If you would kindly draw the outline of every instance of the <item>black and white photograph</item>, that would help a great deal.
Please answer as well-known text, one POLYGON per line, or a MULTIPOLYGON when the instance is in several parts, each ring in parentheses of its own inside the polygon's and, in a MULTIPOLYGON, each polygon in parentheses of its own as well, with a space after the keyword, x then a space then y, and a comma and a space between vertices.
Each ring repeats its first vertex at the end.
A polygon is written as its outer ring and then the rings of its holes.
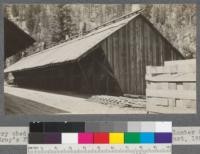
POLYGON ((71 4, 4 4, 4 97, 5 115, 12 115, 41 114, 52 115, 79 114, 196 114, 196 37, 197 23, 196 4, 71 4))

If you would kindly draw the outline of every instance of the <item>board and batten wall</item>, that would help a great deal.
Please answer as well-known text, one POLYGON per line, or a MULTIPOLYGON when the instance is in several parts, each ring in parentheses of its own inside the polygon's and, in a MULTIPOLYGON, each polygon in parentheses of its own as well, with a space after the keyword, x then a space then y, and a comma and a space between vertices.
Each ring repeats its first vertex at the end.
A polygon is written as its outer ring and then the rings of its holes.
POLYGON ((153 66, 159 66, 164 64, 164 61, 183 59, 185 58, 165 39, 143 15, 139 15, 122 28, 117 31, 108 37, 103 41, 102 41, 100 45, 104 52, 112 69, 113 69, 113 73, 117 80, 124 94, 145 95, 146 84, 145 79, 146 66, 150 65, 153 66))

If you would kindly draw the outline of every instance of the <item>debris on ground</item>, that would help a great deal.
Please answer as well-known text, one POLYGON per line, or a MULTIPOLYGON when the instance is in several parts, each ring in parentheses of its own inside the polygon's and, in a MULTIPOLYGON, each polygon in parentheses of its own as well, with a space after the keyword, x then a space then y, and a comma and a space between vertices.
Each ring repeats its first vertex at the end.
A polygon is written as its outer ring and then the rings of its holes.
POLYGON ((113 106, 114 105, 116 105, 122 108, 146 108, 146 99, 142 98, 132 98, 121 96, 117 97, 119 96, 115 96, 101 95, 93 95, 95 96, 91 96, 88 100, 88 101, 101 103, 101 104, 113 106))

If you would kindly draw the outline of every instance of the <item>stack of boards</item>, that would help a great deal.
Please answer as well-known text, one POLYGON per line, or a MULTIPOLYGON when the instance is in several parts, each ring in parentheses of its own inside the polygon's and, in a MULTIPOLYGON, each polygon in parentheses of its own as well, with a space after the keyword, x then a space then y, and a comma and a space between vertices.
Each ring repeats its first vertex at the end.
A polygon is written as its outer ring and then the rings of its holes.
POLYGON ((147 111, 155 113, 196 113, 196 61, 195 59, 192 59, 188 60, 166 61, 163 66, 147 66, 146 71, 146 80, 147 88, 146 86, 147 106, 147 111))

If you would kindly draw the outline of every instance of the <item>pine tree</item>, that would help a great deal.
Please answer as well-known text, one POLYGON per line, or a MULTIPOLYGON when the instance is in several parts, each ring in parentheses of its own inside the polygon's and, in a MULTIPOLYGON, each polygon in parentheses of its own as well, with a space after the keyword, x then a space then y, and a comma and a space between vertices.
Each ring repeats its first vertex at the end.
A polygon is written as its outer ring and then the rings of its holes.
POLYGON ((196 49, 196 6, 191 4, 192 5, 186 4, 156 4, 154 5, 144 5, 141 7, 145 8, 144 14, 156 27, 159 31, 161 31, 164 36, 187 58, 190 58, 195 57, 196 49))
POLYGON ((40 10, 40 5, 29 5, 26 10, 25 15, 26 26, 29 32, 29 33, 35 35, 33 34, 37 33, 36 27, 38 26, 39 22, 39 16, 41 9, 40 10))
POLYGON ((12 5, 11 8, 12 13, 13 17, 18 17, 19 15, 19 10, 17 6, 16 5, 12 5))
POLYGON ((65 37, 66 35, 71 36, 73 34, 72 29, 73 29, 72 24, 71 14, 71 10, 69 5, 60 5, 58 6, 59 10, 58 15, 58 20, 61 30, 61 38, 62 40, 66 38, 65 37))
POLYGON ((4 9, 4 17, 9 18, 8 7, 9 6, 6 6, 2 9, 4 9))

